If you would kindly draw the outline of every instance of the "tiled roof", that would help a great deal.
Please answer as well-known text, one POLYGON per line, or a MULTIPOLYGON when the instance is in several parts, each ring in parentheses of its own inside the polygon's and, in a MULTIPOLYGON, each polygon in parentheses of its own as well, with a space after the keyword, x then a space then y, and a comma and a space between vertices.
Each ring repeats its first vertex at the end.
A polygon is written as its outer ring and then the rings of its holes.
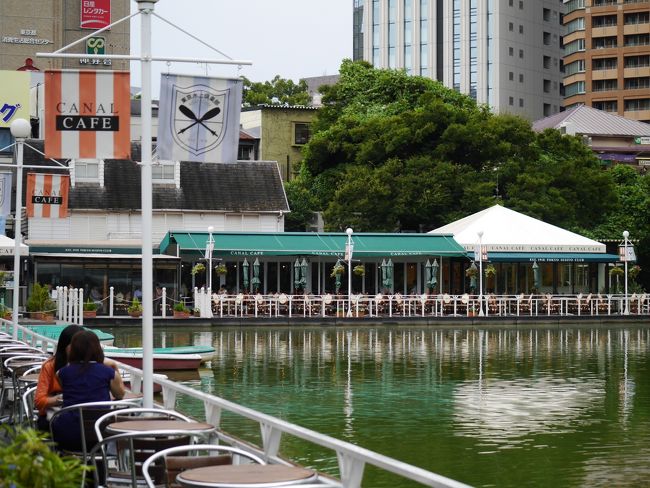
POLYGON ((532 129, 539 132, 549 128, 558 129, 562 127, 567 128, 567 132, 574 134, 589 135, 596 135, 627 136, 631 137, 638 136, 650 136, 650 124, 637 121, 582 105, 571 109, 534 122, 532 129))
MULTIPOLYGON (((153 209, 226 211, 230 212, 289 211, 277 163, 260 161, 240 162, 230 164, 180 162, 180 189, 168 185, 154 184, 152 196, 153 200, 153 209)), ((139 210, 141 205, 141 170, 135 161, 140 159, 140 143, 132 143, 132 160, 106 160, 104 172, 104 188, 91 184, 79 184, 70 190, 69 208, 74 209, 102 210, 139 210)), ((29 148, 24 149, 24 165, 43 165, 52 166, 52 162, 44 159, 29 148)), ((31 168, 24 170, 25 176, 29 172, 67 173, 67 170, 49 169, 38 170, 31 168)), ((31 140, 27 143, 43 151, 43 141, 31 140)))

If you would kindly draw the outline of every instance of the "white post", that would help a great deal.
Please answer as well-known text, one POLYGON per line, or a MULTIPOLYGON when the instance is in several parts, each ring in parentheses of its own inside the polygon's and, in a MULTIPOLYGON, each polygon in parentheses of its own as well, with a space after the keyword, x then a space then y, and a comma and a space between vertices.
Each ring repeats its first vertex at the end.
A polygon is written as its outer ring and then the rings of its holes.
POLYGON ((143 312, 142 316, 143 378, 143 408, 153 408, 153 287, 152 236, 152 170, 151 166, 152 150, 151 71, 151 15, 158 0, 136 0, 141 14, 141 70, 142 74, 141 119, 141 175, 142 249, 142 300, 143 312))
POLYGON ((16 140, 16 187, 15 208, 14 231, 14 257, 13 298, 12 316, 13 328, 13 338, 17 340, 18 334, 19 296, 20 274, 20 261, 21 239, 22 187, 24 141, 31 135, 31 126, 28 120, 22 119, 16 119, 11 123, 10 130, 11 134, 16 140))
POLYGON ((347 244, 346 248, 348 271, 348 291, 347 316, 352 317, 351 297, 352 291, 351 286, 352 272, 352 268, 351 266, 352 262, 353 246, 352 239, 353 229, 349 227, 346 229, 347 239, 347 244))
POLYGON ((624 315, 629 315, 628 286, 628 245, 629 231, 625 230, 623 233, 624 241, 624 271, 625 275, 624 280, 625 301, 624 308, 624 315))
POLYGON ((483 268, 482 264, 483 260, 482 245, 482 240, 483 232, 482 230, 478 232, 479 244, 479 316, 484 316, 483 303, 483 268))
POLYGON ((63 300, 62 296, 63 294, 63 287, 59 286, 56 287, 57 297, 57 316, 59 320, 64 320, 64 314, 62 306, 63 300))
POLYGON ((76 310, 77 314, 77 319, 76 323, 80 325, 83 325, 83 307, 84 303, 83 292, 83 288, 79 288, 78 291, 78 305, 76 310))
POLYGON ((166 318, 166 287, 163 287, 162 290, 161 305, 162 317, 165 318, 166 318))
POLYGON ((109 289, 109 317, 113 317, 114 313, 114 288, 112 285, 109 289))
POLYGON ((207 278, 207 286, 209 290, 212 290, 212 256, 214 248, 214 244, 212 232, 213 232, 213 226, 209 226, 208 229, 209 237, 208 242, 206 248, 206 257, 208 261, 207 278))

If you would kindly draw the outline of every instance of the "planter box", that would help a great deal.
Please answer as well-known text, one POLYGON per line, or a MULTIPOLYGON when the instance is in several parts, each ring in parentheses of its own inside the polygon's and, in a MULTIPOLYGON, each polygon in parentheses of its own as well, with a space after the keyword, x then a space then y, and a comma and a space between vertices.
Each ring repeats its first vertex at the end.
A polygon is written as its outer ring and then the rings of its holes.
POLYGON ((127 313, 129 314, 128 315, 132 317, 141 317, 142 313, 142 311, 131 311, 127 313))
POLYGON ((190 317, 190 313, 188 312, 174 311, 173 313, 173 317, 176 318, 188 318, 190 317))
POLYGON ((97 314, 97 312, 96 310, 88 311, 84 310, 83 313, 83 317, 86 318, 96 318, 97 314))
POLYGON ((50 322, 54 320, 54 316, 55 315, 42 312, 29 312, 30 318, 37 320, 46 321, 50 322))

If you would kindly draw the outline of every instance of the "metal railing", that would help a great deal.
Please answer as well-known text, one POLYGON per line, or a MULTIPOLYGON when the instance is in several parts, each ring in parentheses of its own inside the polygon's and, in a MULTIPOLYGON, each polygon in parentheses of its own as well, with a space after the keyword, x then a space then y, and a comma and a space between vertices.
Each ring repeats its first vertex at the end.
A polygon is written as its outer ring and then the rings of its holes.
MULTIPOLYGON (((220 428, 222 412, 228 412, 257 423, 261 432, 262 445, 253 450, 268 462, 285 464, 289 464, 280 454, 280 443, 283 435, 288 435, 335 452, 338 464, 340 482, 326 476, 321 477, 323 486, 334 486, 346 488, 361 488, 365 466, 370 465, 398 476, 427 486, 443 488, 461 488, 467 485, 375 452, 294 424, 240 405, 222 398, 195 390, 189 387, 158 376, 155 381, 162 386, 163 408, 174 409, 180 396, 197 400, 203 404, 206 421, 220 428)), ((44 350, 53 350, 57 341, 40 335, 23 326, 17 325, 22 340, 44 350)), ((142 392, 143 371, 120 363, 120 368, 129 373, 131 391, 142 392)), ((239 439, 230 433, 219 430, 217 437, 218 442, 222 441, 237 447, 251 449, 250 444, 239 439)), ((0 320, 0 330, 10 331, 14 325, 10 321, 0 320)))

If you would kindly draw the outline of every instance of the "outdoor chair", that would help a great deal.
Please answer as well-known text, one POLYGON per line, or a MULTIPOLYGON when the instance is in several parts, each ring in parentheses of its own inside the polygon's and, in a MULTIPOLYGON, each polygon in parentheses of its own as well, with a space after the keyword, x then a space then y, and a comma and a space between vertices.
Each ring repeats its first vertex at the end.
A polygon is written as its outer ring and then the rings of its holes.
POLYGON ((550 315, 555 315, 559 313, 559 305, 553 299, 552 294, 546 294, 543 300, 542 305, 542 310, 545 314, 550 315))
POLYGON ((241 449, 228 446, 204 444, 200 445, 174 447, 158 452, 147 459, 144 463, 142 469, 148 488, 157 488, 150 472, 152 466, 162 459, 164 472, 166 480, 164 486, 172 488, 179 486, 176 482, 176 476, 183 471, 202 467, 232 464, 243 464, 242 461, 247 461, 257 464, 266 464, 264 460, 254 454, 241 449), (192 452, 200 452, 217 453, 221 455, 187 456, 192 452))
MULTIPOLYGON (((89 460, 92 467, 95 487, 135 487, 147 485, 143 476, 143 463, 155 454, 173 447, 188 446, 193 438, 201 435, 196 432, 181 430, 153 430, 145 432, 133 432, 123 433, 107 437, 96 443, 89 453, 89 460)), ((165 478, 163 465, 157 465, 152 468, 154 480, 157 485, 161 484, 165 478)))
POLYGON ((533 297, 532 293, 526 300, 525 294, 522 293, 517 299, 517 311, 518 315, 523 314, 532 314, 532 301, 533 297))
POLYGON ((442 314, 445 315, 452 315, 455 313, 454 308, 454 304, 450 296, 451 295, 445 294, 442 297, 442 314))
POLYGON ((34 408, 34 398, 37 387, 33 386, 28 388, 23 392, 22 397, 23 418, 23 422, 30 428, 35 428, 37 422, 38 416, 38 412, 34 408))
POLYGON ((608 296, 608 298, 604 298, 601 294, 598 294, 596 300, 596 310, 597 314, 609 314, 610 312, 610 307, 608 296))

